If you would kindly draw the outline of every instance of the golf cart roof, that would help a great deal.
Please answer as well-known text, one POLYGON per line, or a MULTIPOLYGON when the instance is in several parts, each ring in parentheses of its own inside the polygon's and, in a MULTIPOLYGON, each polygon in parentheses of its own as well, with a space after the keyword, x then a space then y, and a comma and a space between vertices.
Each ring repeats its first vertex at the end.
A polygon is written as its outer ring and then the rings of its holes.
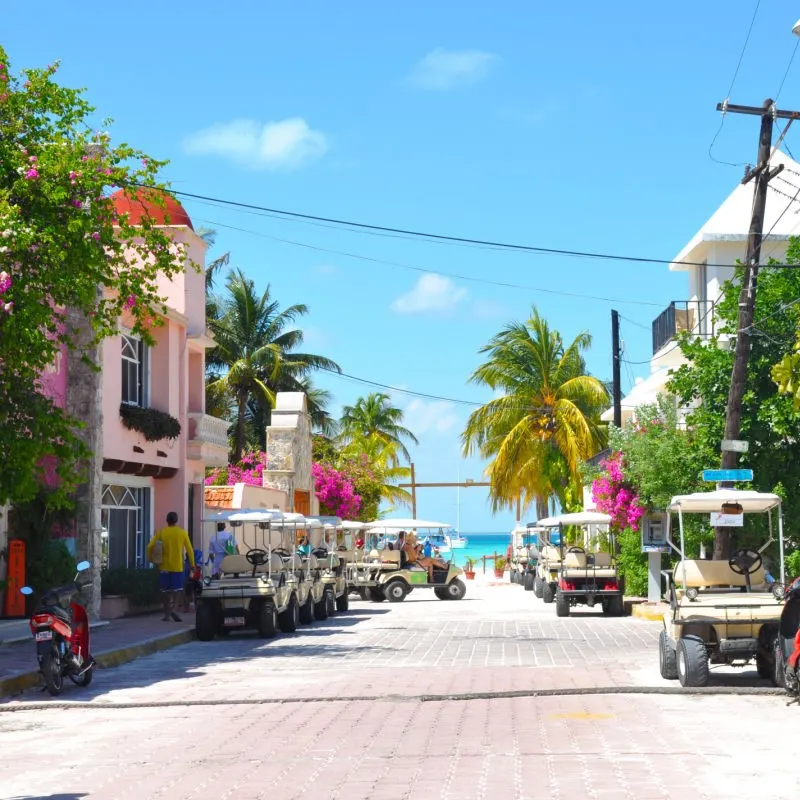
POLYGON ((281 512, 271 509, 216 509, 206 508, 202 521, 205 522, 221 522, 230 520, 244 514, 276 514, 280 515, 281 512))
POLYGON ((452 524, 448 523, 405 518, 407 519, 394 519, 376 520, 367 524, 372 529, 398 530, 417 529, 421 528, 428 529, 448 529, 452 528, 452 524))
POLYGON ((341 523, 341 528, 344 530, 361 530, 368 527, 368 523, 358 521, 348 520, 343 520, 341 523))
POLYGON ((723 504, 737 504, 741 506, 744 513, 754 513, 765 512, 781 505, 781 499, 777 494, 759 492, 750 490, 720 489, 713 491, 673 496, 667 511, 681 511, 691 513, 703 513, 720 512, 723 504))
POLYGON ((561 525, 578 525, 601 524, 610 524, 611 518, 609 515, 598 512, 586 511, 569 513, 542 519, 536 523, 536 527, 552 528, 561 525))
POLYGON ((334 530, 341 527, 342 520, 339 517, 323 515, 325 516, 313 517, 306 517, 308 521, 314 520, 319 522, 326 530, 334 530))
POLYGON ((254 523, 269 522, 273 527, 280 528, 286 527, 305 528, 316 528, 323 527, 323 523, 317 518, 307 518, 302 514, 290 512, 281 512, 277 510, 262 509, 246 511, 240 510, 228 517, 230 522, 254 523))

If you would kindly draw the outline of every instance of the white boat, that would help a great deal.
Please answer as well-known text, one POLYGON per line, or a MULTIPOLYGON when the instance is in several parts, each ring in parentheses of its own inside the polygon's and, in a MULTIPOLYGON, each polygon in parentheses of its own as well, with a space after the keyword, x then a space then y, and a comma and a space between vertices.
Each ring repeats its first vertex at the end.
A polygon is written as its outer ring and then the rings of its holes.
POLYGON ((453 532, 453 533, 446 537, 449 539, 449 546, 453 549, 462 549, 468 546, 468 540, 457 532, 453 532))

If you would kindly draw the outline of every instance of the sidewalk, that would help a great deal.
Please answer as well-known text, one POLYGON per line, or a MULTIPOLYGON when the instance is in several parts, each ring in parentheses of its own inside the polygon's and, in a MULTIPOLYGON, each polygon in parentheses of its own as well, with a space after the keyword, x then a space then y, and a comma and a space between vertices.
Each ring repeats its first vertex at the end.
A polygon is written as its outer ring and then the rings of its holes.
MULTIPOLYGON (((92 653, 101 668, 117 666, 139 657, 170 648, 194 640, 194 612, 182 613, 182 623, 163 622, 159 613, 92 623, 92 653)), ((38 671, 33 640, 26 619, 0 622, 0 699, 39 685, 40 678, 38 671)))

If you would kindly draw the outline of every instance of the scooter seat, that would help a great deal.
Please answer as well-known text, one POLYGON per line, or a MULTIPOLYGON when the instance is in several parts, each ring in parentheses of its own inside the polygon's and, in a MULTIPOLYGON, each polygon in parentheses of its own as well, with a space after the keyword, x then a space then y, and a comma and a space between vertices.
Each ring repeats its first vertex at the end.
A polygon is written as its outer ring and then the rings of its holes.
POLYGON ((70 624, 72 623, 72 616, 71 609, 66 609, 60 606, 46 606, 42 608, 42 613, 48 613, 70 624))

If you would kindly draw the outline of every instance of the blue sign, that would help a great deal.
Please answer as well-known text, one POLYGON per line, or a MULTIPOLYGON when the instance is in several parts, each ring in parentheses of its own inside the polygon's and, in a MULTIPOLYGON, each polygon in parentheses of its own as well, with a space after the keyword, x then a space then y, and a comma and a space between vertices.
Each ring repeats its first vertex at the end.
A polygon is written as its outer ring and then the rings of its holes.
POLYGON ((745 482, 753 480, 753 473, 752 469, 719 469, 715 470, 703 470, 703 481, 710 482, 745 482))

